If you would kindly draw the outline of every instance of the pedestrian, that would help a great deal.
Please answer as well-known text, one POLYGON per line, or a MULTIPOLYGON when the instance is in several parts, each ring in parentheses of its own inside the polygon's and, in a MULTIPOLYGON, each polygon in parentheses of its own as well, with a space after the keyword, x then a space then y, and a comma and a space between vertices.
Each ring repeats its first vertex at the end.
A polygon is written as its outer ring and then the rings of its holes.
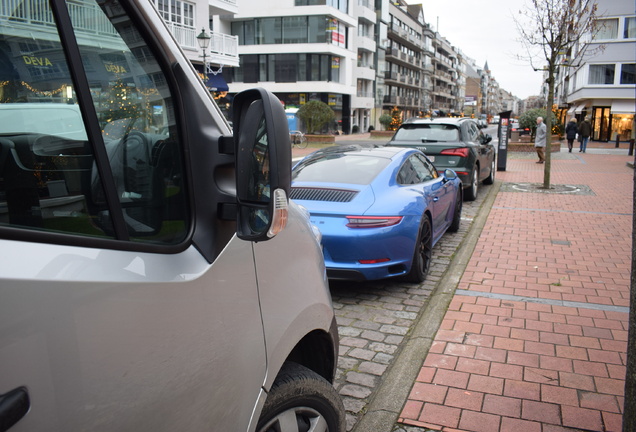
POLYGON ((539 160, 535 163, 542 164, 545 162, 545 149, 547 141, 547 128, 545 124, 542 117, 537 117, 536 121, 537 125, 534 145, 536 149, 539 160))
POLYGON ((578 127, 578 131, 580 144, 580 148, 579 152, 585 153, 588 142, 591 135, 592 129, 591 125, 589 122, 588 117, 585 118, 578 127))
POLYGON ((572 152, 573 144, 578 132, 578 129, 577 122, 576 118, 571 118, 571 119, 566 126, 565 130, 567 139, 569 152, 572 152))

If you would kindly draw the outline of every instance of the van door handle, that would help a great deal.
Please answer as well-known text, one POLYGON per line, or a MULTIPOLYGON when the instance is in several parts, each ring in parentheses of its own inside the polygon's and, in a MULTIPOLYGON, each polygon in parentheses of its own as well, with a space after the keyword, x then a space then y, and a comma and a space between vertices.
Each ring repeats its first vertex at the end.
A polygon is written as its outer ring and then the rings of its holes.
POLYGON ((19 387, 4 394, 0 395, 0 432, 5 432, 17 423, 22 418, 26 415, 30 408, 30 400, 26 387, 19 387))

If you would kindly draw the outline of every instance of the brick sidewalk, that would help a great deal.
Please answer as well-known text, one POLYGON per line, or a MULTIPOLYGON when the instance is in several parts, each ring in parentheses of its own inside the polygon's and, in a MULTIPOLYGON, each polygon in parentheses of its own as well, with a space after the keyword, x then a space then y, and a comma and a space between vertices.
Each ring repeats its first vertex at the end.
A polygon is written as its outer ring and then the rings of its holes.
POLYGON ((630 283, 633 170, 625 165, 634 159, 628 156, 571 153, 561 154, 552 161, 551 184, 577 186, 572 193, 544 193, 528 188, 527 183, 543 183, 543 166, 535 164, 534 159, 509 157, 506 171, 497 173, 498 181, 503 183, 471 259, 401 414, 400 423, 433 430, 548 432, 580 430, 621 431, 630 283))

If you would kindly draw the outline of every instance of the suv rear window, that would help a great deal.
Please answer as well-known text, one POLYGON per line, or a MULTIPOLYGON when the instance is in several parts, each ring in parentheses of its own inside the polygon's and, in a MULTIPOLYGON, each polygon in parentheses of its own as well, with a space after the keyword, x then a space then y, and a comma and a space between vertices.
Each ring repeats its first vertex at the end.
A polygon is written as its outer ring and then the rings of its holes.
POLYGON ((395 141, 399 140, 425 142, 454 142, 459 141, 459 131, 456 126, 445 124, 402 124, 398 130, 392 140, 395 141))

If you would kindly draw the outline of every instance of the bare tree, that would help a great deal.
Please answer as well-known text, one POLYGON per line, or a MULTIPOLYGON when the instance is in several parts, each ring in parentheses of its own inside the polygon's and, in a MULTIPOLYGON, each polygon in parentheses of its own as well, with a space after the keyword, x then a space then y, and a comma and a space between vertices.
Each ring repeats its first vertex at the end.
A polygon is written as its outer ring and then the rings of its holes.
POLYGON ((596 33, 597 5, 596 0, 530 0, 530 5, 526 4, 524 8, 515 19, 521 41, 527 49, 527 55, 524 59, 528 60, 535 71, 542 70, 546 72, 548 88, 548 96, 546 102, 546 114, 545 122, 548 134, 546 149, 546 161, 544 167, 544 188, 549 189, 550 185, 552 118, 550 114, 554 98, 555 84, 555 75, 559 67, 571 67, 581 63, 584 57, 591 55, 587 52, 587 44, 596 33), (546 66, 536 67, 537 61, 546 66))

